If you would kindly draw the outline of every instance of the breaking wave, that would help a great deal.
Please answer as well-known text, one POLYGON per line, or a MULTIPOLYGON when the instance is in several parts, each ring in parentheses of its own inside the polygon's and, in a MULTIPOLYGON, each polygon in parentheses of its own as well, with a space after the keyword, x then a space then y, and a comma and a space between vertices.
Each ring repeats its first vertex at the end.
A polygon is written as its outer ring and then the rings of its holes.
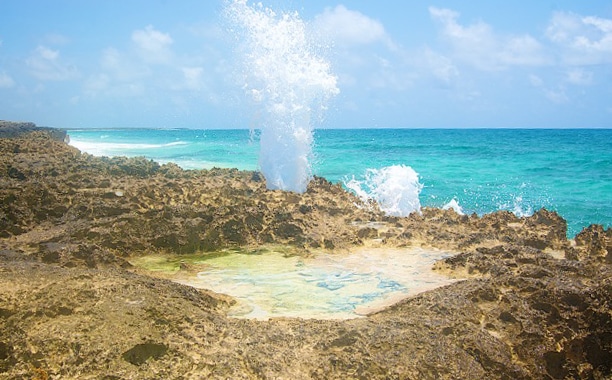
POLYGON ((414 212, 420 212, 421 204, 420 205, 419 195, 423 187, 418 178, 418 173, 409 166, 403 165, 394 165, 378 169, 368 169, 365 174, 363 179, 359 180, 354 177, 350 180, 345 182, 345 186, 351 190, 365 202, 372 200, 376 202, 382 211, 391 216, 407 216, 414 212))

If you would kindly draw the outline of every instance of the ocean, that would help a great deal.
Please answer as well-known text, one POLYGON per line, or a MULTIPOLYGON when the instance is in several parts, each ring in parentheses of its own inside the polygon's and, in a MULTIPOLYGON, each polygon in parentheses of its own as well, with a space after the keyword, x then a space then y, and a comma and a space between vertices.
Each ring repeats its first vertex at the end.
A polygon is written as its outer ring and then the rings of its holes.
MULTIPOLYGON (((612 130, 512 129, 316 129, 313 134, 309 159, 311 174, 342 184, 354 191, 368 195, 381 190, 371 180, 377 174, 386 173, 383 186, 394 196, 406 190, 413 192, 419 207, 449 207, 466 214, 476 213, 480 215, 500 210, 508 210, 519 216, 528 216, 541 208, 557 211, 568 223, 568 234, 570 238, 590 224, 602 224, 606 229, 612 225, 612 130), (410 186, 398 186, 399 177, 414 175, 417 183, 410 186), (385 172, 385 168, 404 169, 385 172)), ((161 163, 174 162, 185 169, 234 168, 259 171, 260 132, 247 130, 135 129, 80 129, 68 131, 72 145, 87 153, 100 156, 143 156, 161 163)))

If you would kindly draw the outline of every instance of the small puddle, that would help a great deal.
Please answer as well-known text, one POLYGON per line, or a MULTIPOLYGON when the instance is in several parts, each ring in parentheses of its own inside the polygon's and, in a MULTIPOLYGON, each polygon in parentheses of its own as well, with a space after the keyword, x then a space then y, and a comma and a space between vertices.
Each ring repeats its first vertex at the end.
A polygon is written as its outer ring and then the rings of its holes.
POLYGON ((214 254, 170 257, 152 256, 136 259, 133 264, 148 269, 174 273, 172 279, 176 282, 232 296, 239 302, 228 311, 230 316, 240 318, 265 319, 272 317, 291 317, 329 319, 347 319, 360 317, 393 304, 404 298, 457 281, 431 271, 433 262, 454 255, 449 252, 416 248, 405 249, 363 248, 347 254, 336 254, 319 253, 311 257, 291 256, 281 249, 272 249, 249 252, 226 252, 214 254), (181 262, 189 267, 196 272, 178 270, 181 262))

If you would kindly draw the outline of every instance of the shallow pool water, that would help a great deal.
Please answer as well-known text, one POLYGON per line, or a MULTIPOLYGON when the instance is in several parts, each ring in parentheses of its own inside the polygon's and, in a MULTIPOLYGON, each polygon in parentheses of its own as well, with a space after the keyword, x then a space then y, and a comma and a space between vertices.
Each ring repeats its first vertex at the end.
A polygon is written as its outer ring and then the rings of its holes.
MULTIPOLYGON (((229 314, 234 317, 264 319, 272 317, 289 317, 339 319, 356 318, 380 309, 406 297, 450 283, 455 281, 430 270, 434 261, 453 255, 448 252, 418 248, 398 249, 366 248, 343 254, 320 253, 310 257, 290 256, 275 250, 266 250, 255 253, 233 252, 208 256, 190 257, 189 261, 198 264, 199 272, 188 274, 177 273, 174 280, 181 283, 229 295, 237 299, 237 304, 231 308, 229 314)), ((158 263, 158 267, 163 268, 163 263, 158 263)), ((166 271, 173 268, 166 266, 166 271)))

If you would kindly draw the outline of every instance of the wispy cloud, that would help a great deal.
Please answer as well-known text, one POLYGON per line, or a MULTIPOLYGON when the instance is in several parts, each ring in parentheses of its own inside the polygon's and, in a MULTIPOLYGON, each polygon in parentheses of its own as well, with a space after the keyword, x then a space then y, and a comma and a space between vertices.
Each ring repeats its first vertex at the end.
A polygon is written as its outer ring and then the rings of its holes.
POLYGON ((562 58, 565 63, 575 65, 588 65, 612 63, 612 19, 608 19, 594 16, 582 16, 574 13, 566 12, 556 12, 553 15, 546 30, 546 36, 561 49, 562 58))
POLYGON ((150 76, 152 73, 152 69, 147 66, 148 62, 142 62, 140 58, 135 58, 133 54, 120 51, 115 48, 111 47, 106 49, 102 53, 100 63, 102 69, 111 75, 116 80, 125 82, 144 78, 150 76))
POLYGON ((59 50, 54 50, 45 46, 39 45, 30 55, 25 62, 31 74, 39 80, 48 81, 62 81, 74 79, 79 75, 77 68, 73 65, 62 61, 59 50))
POLYGON ((414 78, 411 72, 407 70, 403 61, 403 51, 393 40, 385 29, 383 23, 356 10, 350 9, 343 5, 338 5, 332 8, 328 7, 320 14, 316 16, 310 25, 312 32, 325 40, 331 41, 334 47, 333 53, 336 61, 335 69, 338 75, 340 85, 348 87, 360 87, 364 92, 373 89, 386 89, 396 91, 401 91, 411 86, 414 78))
POLYGON ((84 86, 85 93, 90 96, 94 96, 101 92, 106 90, 108 88, 110 81, 110 77, 104 73, 92 75, 85 81, 84 86))
POLYGON ((136 45, 143 59, 149 62, 156 63, 168 63, 172 58, 173 54, 170 47, 173 43, 173 40, 169 34, 158 31, 152 25, 148 25, 143 29, 134 31, 131 36, 132 40, 136 45))
POLYGON ((542 78, 534 74, 531 74, 529 77, 530 82, 532 86, 537 87, 542 87, 544 84, 544 82, 542 78))
POLYGON ((548 99, 552 102, 558 104, 564 104, 569 103, 570 100, 564 88, 560 87, 553 89, 544 89, 544 93, 547 99, 548 99))
MULTIPOLYGON (((131 42, 121 48, 120 40, 117 46, 107 47, 100 52, 99 66, 87 78, 83 83, 83 93, 88 98, 124 99, 131 98, 145 106, 150 106, 154 99, 172 98, 171 104, 184 106, 199 101, 195 98, 213 99, 215 81, 219 81, 219 72, 212 66, 219 63, 211 58, 211 54, 216 60, 220 57, 211 53, 211 49, 195 49, 191 51, 174 51, 175 38, 168 33, 155 29, 151 24, 144 28, 135 30, 126 36, 126 41, 131 42)), ((202 45, 206 46, 207 38, 217 42, 219 34, 196 36, 203 40, 202 45)))
POLYGON ((323 35, 332 39, 337 46, 345 46, 364 45, 379 42, 383 42, 392 48, 393 44, 382 23, 363 14, 357 11, 348 9, 343 5, 338 5, 334 8, 326 8, 323 13, 316 17, 313 24, 316 30, 323 35))
POLYGON ((549 87, 541 77, 533 74, 529 78, 530 82, 532 86, 540 91, 543 96, 551 102, 557 104, 567 104, 570 100, 565 87, 563 84, 559 84, 557 87, 553 88, 549 87))
POLYGON ((91 97, 102 95, 108 95, 122 98, 142 95, 144 92, 144 85, 145 79, 150 78, 154 71, 138 57, 133 53, 122 52, 115 48, 109 47, 102 51, 100 59, 100 71, 92 74, 84 81, 83 86, 85 94, 91 97))
POLYGON ((181 71, 183 75, 183 87, 187 89, 196 91, 202 89, 204 82, 203 77, 204 69, 201 67, 182 67, 181 71))
POLYGON ((424 51, 424 59, 426 66, 438 83, 444 87, 450 86, 459 76, 459 70, 449 58, 428 48, 424 51))
POLYGON ((488 24, 482 21, 477 22, 470 25, 463 25, 458 22, 460 14, 454 10, 442 8, 429 7, 430 16, 442 26, 441 34, 445 40, 449 42, 453 49, 453 56, 481 70, 502 70, 512 66, 540 66, 549 62, 542 46, 535 38, 528 34, 516 35, 499 34, 488 24))
POLYGON ((566 81, 572 85, 576 85, 585 86, 593 84, 593 73, 582 68, 573 68, 566 72, 566 81))
POLYGON ((14 86, 15 82, 12 77, 7 74, 7 73, 2 71, 1 73, 0 71, 0 88, 10 88, 14 86))

